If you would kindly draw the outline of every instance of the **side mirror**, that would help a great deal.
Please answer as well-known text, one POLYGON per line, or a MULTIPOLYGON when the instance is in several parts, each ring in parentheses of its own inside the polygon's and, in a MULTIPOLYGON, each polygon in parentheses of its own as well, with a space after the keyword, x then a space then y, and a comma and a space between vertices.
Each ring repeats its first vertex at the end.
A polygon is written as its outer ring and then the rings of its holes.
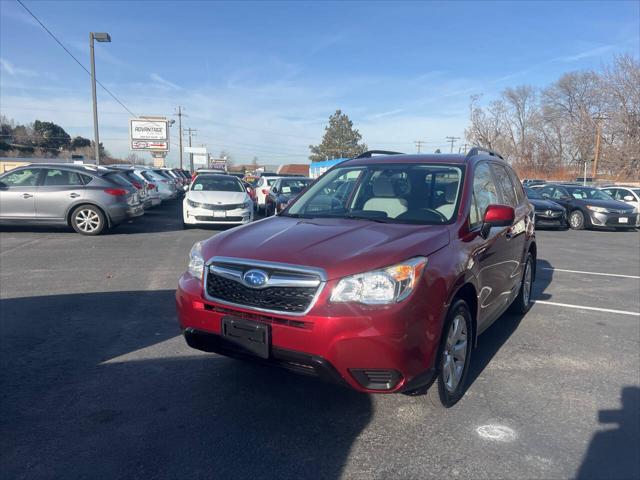
POLYGON ((573 198, 570 196, 564 195, 560 197, 560 200, 567 201, 571 200, 573 198))
POLYGON ((278 189, 276 188, 272 188, 271 191, 272 193, 276 194, 278 193, 278 189))
POLYGON ((484 238, 486 239, 492 227, 501 227, 514 225, 513 224, 515 217, 515 211, 513 207, 505 205, 492 204, 487 207, 484 215, 481 233, 484 238))
POLYGON ((624 201, 629 202, 633 202, 635 200, 633 196, 629 195, 627 195, 623 197, 624 201))

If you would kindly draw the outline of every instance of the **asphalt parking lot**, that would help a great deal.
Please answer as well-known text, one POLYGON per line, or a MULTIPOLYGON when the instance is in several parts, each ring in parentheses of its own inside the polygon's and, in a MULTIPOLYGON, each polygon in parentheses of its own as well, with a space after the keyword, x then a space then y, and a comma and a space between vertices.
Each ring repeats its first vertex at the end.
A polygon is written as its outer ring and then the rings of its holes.
POLYGON ((638 478, 640 474, 640 264, 640 232, 538 231, 538 276, 535 288, 537 303, 524 318, 504 316, 480 338, 467 393, 458 405, 447 411, 433 409, 425 396, 383 395, 369 396, 286 372, 190 350, 180 336, 175 317, 174 290, 192 244, 217 232, 213 230, 182 230, 179 202, 150 211, 134 223, 122 225, 108 235, 92 238, 53 228, 3 228, 0 232, 0 363, 0 468, 4 478, 482 478, 638 478))

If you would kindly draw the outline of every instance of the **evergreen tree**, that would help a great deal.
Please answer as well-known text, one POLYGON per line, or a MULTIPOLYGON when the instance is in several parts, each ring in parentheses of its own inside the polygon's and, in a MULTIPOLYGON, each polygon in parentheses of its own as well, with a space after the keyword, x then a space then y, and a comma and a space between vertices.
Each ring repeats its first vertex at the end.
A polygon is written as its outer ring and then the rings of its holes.
POLYGON ((310 145, 311 154, 309 158, 312 162, 325 160, 333 158, 349 158, 354 157, 366 151, 368 147, 363 143, 358 143, 363 139, 358 130, 353 128, 353 123, 348 116, 338 109, 329 119, 329 123, 325 128, 325 132, 321 143, 316 146, 310 145))

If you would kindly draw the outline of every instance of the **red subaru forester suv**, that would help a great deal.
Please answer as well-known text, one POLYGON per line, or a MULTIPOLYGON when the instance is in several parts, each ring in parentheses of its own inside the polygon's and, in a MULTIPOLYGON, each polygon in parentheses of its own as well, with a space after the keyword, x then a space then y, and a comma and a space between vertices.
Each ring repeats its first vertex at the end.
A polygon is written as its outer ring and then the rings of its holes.
POLYGON ((281 214, 221 233, 192 247, 188 269, 180 279, 176 295, 180 326, 189 345, 200 350, 276 364, 308 375, 334 380, 364 392, 419 392, 435 384, 429 391, 444 406, 452 406, 462 395, 476 338, 510 306, 521 315, 530 308, 532 283, 535 277, 536 253, 533 210, 513 169, 496 153, 475 147, 466 155, 410 155, 371 151, 333 167, 301 193, 281 214))

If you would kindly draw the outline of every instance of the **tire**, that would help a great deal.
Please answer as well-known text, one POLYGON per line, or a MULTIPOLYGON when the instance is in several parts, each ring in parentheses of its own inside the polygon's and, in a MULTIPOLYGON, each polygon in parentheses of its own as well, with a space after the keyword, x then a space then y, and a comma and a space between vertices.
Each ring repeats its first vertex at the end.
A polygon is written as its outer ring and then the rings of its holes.
POLYGON ((585 221, 584 214, 579 210, 575 210, 570 213, 568 221, 570 228, 574 230, 583 230, 585 227, 585 221))
POLYGON ((428 392, 429 399, 434 406, 440 408, 449 408, 456 404, 462 397, 466 389, 466 382, 471 359, 473 336, 472 318, 467 303, 463 300, 459 299, 454 302, 449 311, 444 326, 436 363, 437 377, 428 392), (464 351, 464 359, 460 358, 464 351))
POLYGON ((531 296, 534 278, 535 268, 533 257, 530 252, 528 253, 521 283, 518 295, 510 306, 510 310, 514 313, 520 315, 526 314, 530 309, 532 305, 531 296))
POLYGON ((93 236, 98 235, 103 232, 106 226, 106 218, 100 209, 92 205, 81 205, 72 212, 70 219, 70 224, 75 231, 83 235, 93 236))

